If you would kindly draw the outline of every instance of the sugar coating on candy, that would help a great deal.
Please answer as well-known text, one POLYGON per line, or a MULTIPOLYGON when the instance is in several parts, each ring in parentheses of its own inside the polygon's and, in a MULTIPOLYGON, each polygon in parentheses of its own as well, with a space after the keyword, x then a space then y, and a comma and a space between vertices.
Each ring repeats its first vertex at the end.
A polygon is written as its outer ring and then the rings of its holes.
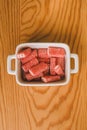
POLYGON ((42 81, 46 83, 51 82, 58 81, 62 78, 61 77, 57 75, 55 76, 54 76, 48 75, 50 76, 45 76, 41 77, 42 81))
POLYGON ((21 59, 22 64, 24 64, 36 57, 37 57, 37 50, 35 48, 31 53, 30 55, 25 58, 21 59))
POLYGON ((49 57, 64 57, 65 55, 66 54, 64 49, 59 47, 49 47, 47 52, 48 52, 49 57))
POLYGON ((33 58, 32 60, 28 62, 23 65, 22 66, 23 71, 24 69, 24 72, 28 72, 30 68, 38 64, 39 62, 37 58, 33 58))
POLYGON ((43 58, 49 58, 47 51, 47 48, 41 48, 39 49, 38 50, 38 57, 43 58))
POLYGON ((40 75, 33 76, 29 73, 27 74, 25 74, 26 79, 29 81, 35 79, 37 80, 38 78, 43 76, 43 73, 38 74, 40 75))
POLYGON ((43 72, 49 68, 48 64, 47 64, 43 62, 42 62, 37 65, 29 69, 30 74, 33 76, 38 75, 38 74, 43 72))
POLYGON ((59 75, 63 76, 64 74, 64 73, 61 66, 59 65, 58 64, 55 68, 55 72, 59 75))
POLYGON ((50 74, 52 75, 56 75, 56 73, 54 69, 56 65, 56 58, 50 58, 50 74))
POLYGON ((65 69, 65 57, 58 57, 57 60, 57 65, 60 65, 64 71, 65 69))
POLYGON ((31 54, 31 48, 26 48, 28 49, 25 49, 21 51, 17 54, 17 58, 19 59, 24 58, 31 54))

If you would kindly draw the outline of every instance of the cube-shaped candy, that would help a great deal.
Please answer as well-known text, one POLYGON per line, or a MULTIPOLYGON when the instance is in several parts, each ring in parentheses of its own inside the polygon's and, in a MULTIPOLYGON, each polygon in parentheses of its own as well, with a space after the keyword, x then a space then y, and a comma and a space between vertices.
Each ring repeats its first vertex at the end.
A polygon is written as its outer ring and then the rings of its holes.
POLYGON ((59 65, 58 64, 55 68, 56 75, 57 74, 61 76, 64 76, 64 73, 61 66, 59 65))
POLYGON ((65 57, 58 57, 57 60, 57 65, 60 65, 62 68, 64 72, 65 69, 65 57))
POLYGON ((28 62, 23 65, 22 66, 23 71, 24 69, 24 72, 28 72, 30 68, 38 64, 39 62, 37 58, 33 58, 32 60, 28 62))
POLYGON ((56 75, 56 73, 54 69, 56 65, 56 58, 50 58, 50 74, 52 75, 56 75))
POLYGON ((43 62, 42 62, 37 65, 29 69, 30 74, 33 76, 38 75, 43 72, 47 70, 49 68, 48 64, 47 64, 43 62))
POLYGON ((47 51, 47 48, 41 48, 39 49, 38 50, 38 57, 43 58, 49 58, 47 51))
POLYGON ((22 64, 24 64, 36 57, 37 57, 37 50, 35 48, 31 53, 30 55, 25 58, 21 59, 22 64))
POLYGON ((59 47, 49 47, 47 52, 48 52, 49 57, 64 57, 65 55, 66 54, 64 49, 59 47))
POLYGON ((31 48, 26 48, 28 49, 25 49, 21 51, 17 54, 17 58, 19 59, 24 58, 30 55, 31 53, 31 48))
POLYGON ((53 76, 49 75, 50 76, 45 76, 41 77, 42 81, 46 83, 51 82, 58 81, 62 78, 61 77, 57 75, 53 76))

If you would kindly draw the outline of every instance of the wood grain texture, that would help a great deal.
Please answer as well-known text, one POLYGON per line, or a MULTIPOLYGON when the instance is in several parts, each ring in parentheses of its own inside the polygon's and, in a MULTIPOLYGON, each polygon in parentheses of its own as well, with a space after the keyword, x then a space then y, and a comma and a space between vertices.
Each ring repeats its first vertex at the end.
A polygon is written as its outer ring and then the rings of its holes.
POLYGON ((0 0, 0 130, 87 130, 87 0, 0 0), (15 53, 15 49, 18 44, 23 42, 64 42, 69 45, 72 53, 77 53, 79 56, 79 62, 80 64, 79 73, 71 76, 70 82, 67 86, 59 87, 34 87, 36 88, 30 87, 21 87, 17 85, 15 80, 15 76, 11 76, 7 74, 6 61, 7 63, 7 55, 15 53))

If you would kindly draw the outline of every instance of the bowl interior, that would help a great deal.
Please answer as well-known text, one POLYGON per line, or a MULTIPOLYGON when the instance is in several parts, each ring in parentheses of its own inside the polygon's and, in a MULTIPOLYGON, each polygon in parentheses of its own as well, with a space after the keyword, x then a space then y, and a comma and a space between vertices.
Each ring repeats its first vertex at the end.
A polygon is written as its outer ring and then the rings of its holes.
POLYGON ((56 43, 23 43, 25 44, 21 44, 17 46, 16 50, 16 54, 22 49, 29 47, 34 48, 48 48, 49 46, 60 47, 64 48, 66 52, 65 61, 65 78, 63 80, 50 83, 44 83, 41 81, 31 81, 27 82, 29 81, 24 81, 21 75, 21 65, 20 61, 16 58, 16 80, 18 83, 19 84, 22 86, 55 86, 64 85, 68 83, 70 76, 70 52, 69 48, 66 44, 56 43))

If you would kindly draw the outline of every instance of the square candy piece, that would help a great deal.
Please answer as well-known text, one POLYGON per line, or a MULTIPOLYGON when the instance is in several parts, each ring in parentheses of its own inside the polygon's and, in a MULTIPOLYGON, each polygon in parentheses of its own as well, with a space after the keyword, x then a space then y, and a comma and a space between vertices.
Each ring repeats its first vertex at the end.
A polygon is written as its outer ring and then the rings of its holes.
POLYGON ((55 68, 55 71, 58 75, 63 76, 64 76, 64 73, 61 66, 59 65, 58 64, 55 68))
POLYGON ((37 58, 33 58, 32 60, 28 62, 23 65, 22 66, 23 71, 24 69, 24 72, 28 72, 30 68, 38 64, 39 62, 37 58))
POLYGON ((24 58, 31 54, 31 48, 26 48, 28 49, 21 50, 17 55, 18 60, 19 59, 24 58))
POLYGON ((64 57, 65 55, 66 54, 64 49, 59 47, 49 47, 48 49, 48 53, 49 57, 64 57))
POLYGON ((38 50, 38 57, 43 58, 49 58, 47 51, 47 48, 41 48, 39 49, 38 50))
POLYGON ((57 60, 57 65, 60 65, 62 68, 64 72, 65 69, 65 57, 58 57, 57 60))
POLYGON ((52 75, 56 75, 56 73, 54 69, 56 65, 56 58, 50 58, 50 74, 52 75))
POLYGON ((38 75, 43 72, 47 70, 49 67, 49 65, 43 62, 42 62, 37 65, 29 69, 30 74, 33 76, 38 75))
POLYGON ((37 57, 37 50, 35 48, 31 53, 30 55, 25 58, 21 59, 22 64, 24 64, 36 57, 37 57))

